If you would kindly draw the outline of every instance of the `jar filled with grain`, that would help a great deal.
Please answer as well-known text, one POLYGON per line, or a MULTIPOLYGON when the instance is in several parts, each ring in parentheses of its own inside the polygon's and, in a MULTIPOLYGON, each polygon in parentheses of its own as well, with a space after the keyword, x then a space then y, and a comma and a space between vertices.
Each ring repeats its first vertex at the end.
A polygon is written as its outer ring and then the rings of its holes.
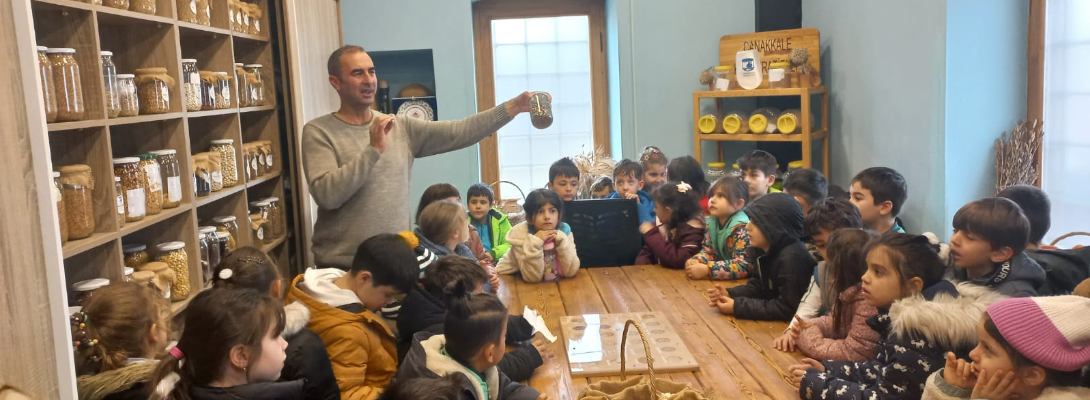
POLYGON ((128 10, 130 1, 128 0, 103 0, 103 5, 113 8, 124 10, 128 10))
POLYGON ((200 79, 199 83, 200 87, 201 110, 212 110, 216 109, 215 96, 215 80, 213 71, 200 71, 199 74, 200 79))
POLYGON ((194 192, 197 197, 203 197, 208 196, 211 192, 211 177, 207 167, 208 159, 207 155, 201 154, 197 154, 192 157, 193 167, 193 174, 194 192))
POLYGON ((214 75, 216 84, 214 92, 215 104, 215 109, 226 109, 231 107, 231 76, 226 72, 215 72, 214 75))
POLYGON ((126 213, 124 197, 124 192, 122 186, 120 177, 115 176, 113 177, 114 183, 114 188, 116 211, 116 217, 119 228, 123 227, 126 221, 126 213))
POLYGON ((155 276, 153 283, 155 284, 160 293, 167 299, 171 299, 173 294, 172 289, 176 278, 174 272, 167 263, 159 261, 150 261, 141 266, 136 267, 137 271, 143 271, 152 272, 155 276))
POLYGON ((95 228, 95 216, 93 206, 93 201, 94 180, 90 166, 80 164, 61 167, 59 180, 62 190, 65 203, 66 215, 68 226, 68 236, 71 241, 91 236, 95 228))
POLYGON ((725 132, 729 134, 740 134, 749 133, 749 122, 750 114, 743 111, 737 110, 733 110, 726 114, 723 118, 722 126, 725 132))
POLYGON ((230 238, 228 233, 224 232, 220 232, 218 228, 214 234, 217 240, 219 247, 220 252, 221 260, 228 256, 231 251, 229 247, 230 243, 230 238))
POLYGON ((151 68, 143 68, 134 70, 136 77, 135 81, 137 88, 141 114, 158 114, 165 113, 170 111, 170 91, 175 83, 174 79, 167 75, 167 68, 156 67, 151 68))
POLYGON ((130 117, 139 115, 139 100, 136 87, 134 74, 118 74, 118 91, 120 112, 118 117, 130 117))
POLYGON ((253 147, 252 143, 248 143, 243 145, 242 157, 243 159, 243 168, 245 179, 249 181, 256 178, 251 167, 252 163, 255 161, 253 157, 253 147))
POLYGON ((145 189, 146 211, 147 215, 154 215, 158 214, 162 211, 164 198, 162 177, 159 164, 156 155, 152 154, 139 154, 141 172, 145 185, 145 189))
POLYGON ((75 57, 76 51, 71 48, 48 48, 47 52, 51 65, 58 112, 56 121, 78 121, 85 119, 85 106, 80 75, 80 67, 75 57))
POLYGON ((188 257, 184 248, 186 243, 180 241, 161 243, 157 246, 158 260, 168 265, 175 275, 171 298, 172 301, 181 301, 188 297, 190 290, 188 257))
POLYGON ((220 258, 218 240, 215 236, 216 228, 211 226, 200 226, 198 238, 202 249, 202 281, 206 287, 212 280, 212 274, 216 267, 220 263, 220 258))
POLYGON ((207 166, 209 172, 211 191, 216 192, 221 190, 224 188, 221 158, 220 154, 214 150, 209 152, 203 153, 207 158, 206 166, 207 166))
POLYGON ((43 106, 46 115, 47 123, 55 122, 57 118, 58 112, 55 88, 54 87, 52 66, 47 53, 48 48, 38 45, 37 49, 39 72, 43 96, 43 106))
MULTIPOLYGON (((802 115, 800 109, 788 109, 780 113, 776 118, 777 129, 783 134, 801 133, 802 121, 802 115)), ((810 118, 810 123, 812 127, 814 119, 810 118)))
POLYGON ((178 20, 184 22, 192 23, 196 24, 198 21, 197 17, 198 13, 198 5, 196 0, 176 0, 178 14, 177 15, 178 20))
POLYGON ((229 215, 227 216, 219 216, 212 219, 212 221, 216 224, 217 230, 221 235, 226 233, 227 237, 227 248, 228 252, 232 251, 237 248, 239 235, 239 228, 237 222, 237 217, 229 215))
POLYGON ((263 148, 260 140, 256 142, 252 143, 254 150, 256 175, 265 175, 268 171, 264 148, 263 148))
POLYGON ((255 3, 251 3, 249 6, 250 15, 249 33, 253 35, 258 35, 258 36, 262 34, 262 29, 260 21, 262 17, 262 11, 259 5, 255 3))
POLYGON ((201 82, 198 69, 196 65, 197 59, 182 59, 182 77, 185 90, 186 111, 198 111, 202 110, 202 105, 201 82))
POLYGON ((72 284, 71 288, 74 293, 73 297, 76 301, 76 305, 82 306, 85 303, 92 297, 94 291, 105 286, 109 285, 110 281, 104 278, 97 278, 77 282, 72 284))
POLYGON ((163 191, 163 208, 174 208, 180 205, 182 198, 181 169, 180 164, 176 156, 177 151, 172 149, 165 149, 151 152, 156 156, 159 166, 163 191))
POLYGON ((235 91, 237 93, 238 101, 238 107, 250 107, 250 103, 249 92, 246 86, 247 76, 242 63, 234 63, 235 91))
POLYGON ((789 66, 787 61, 780 61, 778 62, 770 62, 768 69, 768 74, 769 88, 777 89, 784 88, 790 88, 791 86, 789 77, 787 73, 789 66))
POLYGON ((751 131, 756 134, 767 133, 776 133, 776 116, 780 113, 779 109, 771 107, 756 109, 750 116, 748 125, 751 131))
POLYGON ((269 219, 273 237, 278 238, 284 235, 286 230, 284 209, 282 208, 281 199, 277 197, 270 197, 262 200, 269 203, 269 219))
POLYGON ((211 12, 211 0, 197 0, 197 23, 204 26, 210 26, 211 12))
POLYGON ((85 0, 82 2, 94 5, 102 5, 102 0, 85 0))
POLYGON ((233 144, 233 139, 221 139, 211 141, 211 151, 220 155, 220 166, 222 173, 223 183, 223 187, 232 187, 238 184, 237 163, 236 156, 237 158, 236 150, 233 144))
POLYGON ((109 51, 101 51, 100 54, 103 71, 103 79, 104 89, 106 96, 106 101, 105 106, 108 118, 117 118, 120 114, 120 102, 118 88, 117 68, 112 59, 113 53, 109 51))
POLYGON ((261 70, 263 65, 259 64, 248 64, 244 66, 247 73, 247 88, 250 92, 251 103, 250 106, 261 106, 265 105, 265 96, 261 70))
POLYGON ((250 213, 251 227, 255 243, 268 243, 275 239, 273 231, 269 225, 270 219, 270 206, 268 200, 259 200, 250 203, 250 213))
POLYGON ((131 244, 123 246, 123 256, 124 254, 123 262, 126 267, 138 269, 142 266, 150 261, 150 258, 145 244, 131 244))
POLYGON ((229 0, 229 9, 230 7, 229 16, 231 25, 231 29, 235 32, 242 32, 242 22, 243 22, 240 2, 237 0, 229 0))
POLYGON ((241 17, 241 25, 239 29, 239 33, 250 34, 252 30, 251 24, 252 20, 252 13, 251 9, 250 4, 240 1, 239 2, 239 7, 238 12, 241 17))
POLYGON ((156 6, 156 0, 130 0, 130 5, 129 10, 152 15, 156 14, 157 9, 156 6))
POLYGON ((275 153, 274 148, 271 141, 264 140, 258 142, 259 146, 260 152, 264 157, 264 170, 260 173, 263 175, 273 173, 275 169, 274 167, 275 153))
POLYGON ((55 200, 55 204, 58 214, 58 226, 62 245, 69 240, 69 236, 65 204, 63 200, 63 194, 61 189, 61 185, 59 182, 60 172, 53 172, 54 184, 53 189, 55 200))
POLYGON ((142 220, 146 214, 146 198, 144 177, 141 169, 139 165, 140 161, 139 157, 126 157, 113 160, 114 168, 114 174, 121 179, 122 188, 124 195, 124 199, 126 218, 126 222, 134 222, 142 220))

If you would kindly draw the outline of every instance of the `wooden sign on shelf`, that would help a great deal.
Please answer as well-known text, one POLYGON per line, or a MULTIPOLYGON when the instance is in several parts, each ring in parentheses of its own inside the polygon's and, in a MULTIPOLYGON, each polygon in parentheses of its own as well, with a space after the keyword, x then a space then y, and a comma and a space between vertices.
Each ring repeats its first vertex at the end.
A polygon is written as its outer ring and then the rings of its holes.
POLYGON ((719 42, 720 65, 733 65, 738 51, 755 49, 759 52, 763 71, 767 71, 770 62, 783 61, 790 62, 790 58, 792 49, 801 47, 806 48, 810 56, 807 63, 815 75, 820 76, 820 38, 818 30, 814 28, 797 29, 730 35, 723 36, 719 42))

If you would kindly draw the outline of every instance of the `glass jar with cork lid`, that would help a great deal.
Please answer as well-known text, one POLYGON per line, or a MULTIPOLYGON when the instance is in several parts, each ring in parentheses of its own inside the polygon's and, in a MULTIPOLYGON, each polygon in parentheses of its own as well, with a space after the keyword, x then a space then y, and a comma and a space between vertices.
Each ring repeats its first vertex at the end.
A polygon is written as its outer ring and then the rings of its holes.
POLYGON ((114 168, 114 175, 120 177, 123 190, 126 216, 126 222, 134 222, 142 220, 146 215, 146 203, 145 184, 139 164, 140 160, 138 157, 126 157, 113 160, 114 168))
POLYGON ((93 205, 94 201, 93 194, 95 183, 90 166, 81 164, 60 167, 59 181, 65 202, 66 217, 68 228, 68 239, 73 240, 82 239, 92 235, 96 225, 93 205))
POLYGON ((186 243, 179 241, 158 244, 157 248, 158 256, 158 261, 166 263, 170 269, 174 272, 175 277, 172 290, 171 301, 177 301, 183 300, 188 297, 190 290, 188 257, 184 248, 186 243))

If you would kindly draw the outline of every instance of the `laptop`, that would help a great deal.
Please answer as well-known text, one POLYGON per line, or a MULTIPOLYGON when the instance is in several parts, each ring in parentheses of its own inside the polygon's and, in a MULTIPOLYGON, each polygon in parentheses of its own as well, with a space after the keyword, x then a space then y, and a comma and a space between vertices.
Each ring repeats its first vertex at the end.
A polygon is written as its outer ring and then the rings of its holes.
POLYGON ((633 265, 642 247, 642 237, 638 230, 639 224, 636 201, 625 199, 594 199, 590 200, 577 200, 564 203, 562 221, 569 225, 573 234, 581 268, 596 267, 611 267, 633 265))

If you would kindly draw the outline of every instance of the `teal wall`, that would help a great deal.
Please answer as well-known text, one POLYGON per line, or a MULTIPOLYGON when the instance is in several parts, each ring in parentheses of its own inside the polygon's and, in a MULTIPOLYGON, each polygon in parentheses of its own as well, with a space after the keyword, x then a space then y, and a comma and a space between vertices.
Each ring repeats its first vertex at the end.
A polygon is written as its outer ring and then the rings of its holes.
MULTIPOLYGON (((947 0, 947 33, 946 134, 946 222, 952 221, 953 215, 963 205, 977 199, 994 195, 995 175, 993 142, 1004 131, 1009 131, 1019 121, 1026 117, 1026 94, 1028 26, 1028 2, 1021 0, 947 0)), ((943 229, 948 231, 952 228, 947 224, 943 229)))
MULTIPOLYGON (((381 51, 431 49, 435 68, 435 88, 439 115, 446 120, 463 118, 476 113, 476 102, 471 3, 467 1, 443 0, 367 1, 354 0, 341 2, 344 43, 362 45, 367 51, 381 51)), ((464 192, 471 185, 479 181, 479 160, 477 146, 458 151, 416 160, 414 165, 410 193, 410 201, 414 211, 422 191, 432 184, 442 182, 452 183, 464 192)), ((383 78, 383 65, 375 65, 379 79, 383 78)))

